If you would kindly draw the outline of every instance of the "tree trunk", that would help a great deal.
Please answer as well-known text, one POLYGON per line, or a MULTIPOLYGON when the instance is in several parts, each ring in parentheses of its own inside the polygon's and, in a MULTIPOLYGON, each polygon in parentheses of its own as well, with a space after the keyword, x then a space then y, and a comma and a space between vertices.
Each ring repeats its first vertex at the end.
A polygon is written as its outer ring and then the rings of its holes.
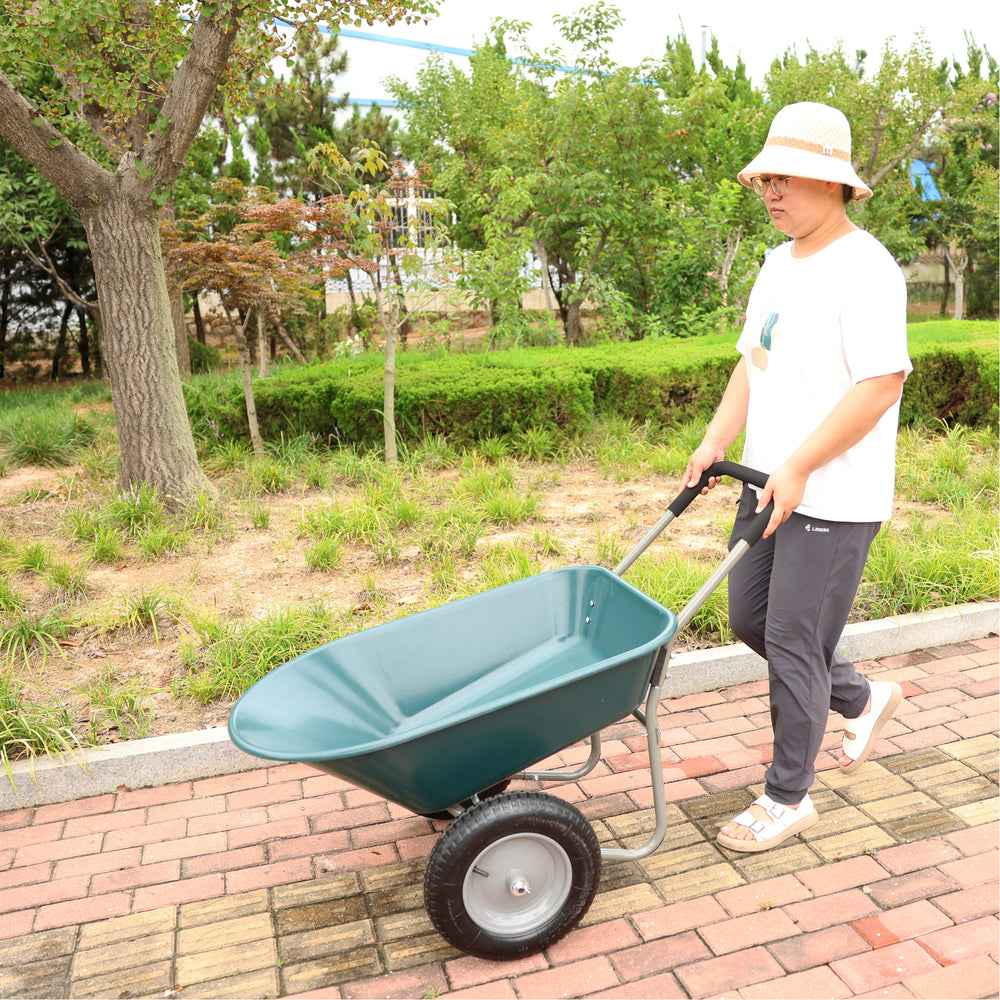
POLYGON ((241 373, 248 419, 248 425, 253 450, 256 457, 262 457, 265 453, 264 443, 259 431, 252 380, 252 363, 246 338, 241 334, 238 341, 241 366, 241 373))
POLYGON ((396 336, 398 324, 398 316, 390 288, 388 299, 383 297, 377 274, 370 274, 379 318, 385 341, 385 357, 383 373, 383 429, 385 461, 390 464, 395 464, 398 460, 395 428, 394 399, 396 336))
MULTIPOLYGON (((173 288, 168 286, 171 313, 178 369, 182 379, 188 378, 191 374, 191 364, 184 304, 184 293, 179 287, 173 288)), ((172 198, 162 207, 160 218, 172 222, 176 217, 172 198)))
POLYGON ((102 360, 109 379, 116 418, 121 460, 120 484, 123 489, 144 484, 154 486, 165 501, 184 503, 200 491, 215 491, 200 468, 189 423, 177 361, 174 332, 160 248, 157 210, 147 197, 128 198, 127 179, 119 178, 117 196, 97 199, 82 216, 92 256, 102 320, 101 339, 102 360))
MULTIPOLYGON (((242 382, 248 421, 248 428, 254 453, 259 457, 264 455, 265 451, 264 443, 259 431, 252 377, 253 360, 250 349, 250 344, 246 335, 245 319, 241 318, 239 323, 234 322, 229 309, 223 301, 223 309, 237 343, 240 359, 242 382)), ((246 319, 250 318, 248 312, 246 319)))
POLYGON ((4 377, 6 360, 6 344, 9 320, 10 281, 6 280, 6 276, 0 291, 0 378, 4 377))
POLYGON ((196 339, 199 344, 206 345, 206 337, 203 317, 200 308, 199 294, 197 291, 192 293, 192 309, 195 323, 196 339))
POLYGON ((721 300, 723 308, 728 306, 729 278, 738 254, 742 236, 742 224, 736 232, 727 234, 725 244, 725 251, 719 277, 719 285, 721 292, 721 300))
POLYGON ((567 346, 579 346, 581 334, 581 302, 577 296, 573 295, 567 305, 564 313, 565 339, 567 346))
POLYGON ((399 340, 405 345, 411 328, 411 323, 405 300, 405 292, 398 262, 395 257, 390 256, 389 261, 392 277, 392 283, 386 294, 394 297, 395 304, 394 315, 398 317, 394 325, 398 333, 399 340))
POLYGON ((279 317, 276 321, 276 328, 280 337, 292 355, 301 363, 305 364, 307 360, 303 353, 287 331, 279 317))
POLYGON ((183 379, 191 375, 191 363, 184 304, 183 292, 179 289, 170 295, 171 320, 174 334, 175 351, 179 373, 183 379))
POLYGON ((942 318, 946 315, 948 298, 950 294, 950 275, 951 269, 949 265, 949 257, 946 249, 944 255, 944 279, 942 296, 940 304, 939 314, 942 318))
POLYGON ((259 374, 261 378, 267 378, 269 375, 268 362, 268 347, 264 327, 263 315, 262 311, 258 308, 256 317, 258 350, 259 358, 259 374))
POLYGON ((383 398, 383 423, 385 454, 386 463, 395 464, 398 460, 394 408, 395 355, 396 351, 396 323, 390 323, 385 329, 385 352, 383 398))
POLYGON ((544 303, 546 308, 555 312, 557 309, 548 266, 548 258, 544 245, 538 240, 533 240, 532 245, 540 264, 540 272, 544 303))
POLYGON ((957 251, 957 259, 951 255, 950 249, 946 247, 945 252, 946 260, 954 272, 955 278, 954 286, 955 296, 953 319, 961 321, 964 317, 964 275, 969 262, 969 256, 963 247, 957 251))
POLYGON ((50 376, 52 380, 57 380, 60 375, 60 365, 66 353, 66 344, 70 319, 74 309, 73 303, 67 301, 63 311, 57 343, 51 362, 51 371, 50 376))
POLYGON ((79 326, 79 331, 78 348, 80 357, 82 374, 89 377, 91 374, 91 359, 90 340, 88 332, 87 319, 87 315, 84 309, 77 307, 77 315, 79 326))

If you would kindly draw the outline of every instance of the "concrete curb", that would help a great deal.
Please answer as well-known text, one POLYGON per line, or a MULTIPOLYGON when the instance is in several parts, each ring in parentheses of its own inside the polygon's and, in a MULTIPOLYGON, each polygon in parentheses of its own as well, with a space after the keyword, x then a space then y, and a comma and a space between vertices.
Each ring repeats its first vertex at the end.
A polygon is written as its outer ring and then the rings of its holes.
MULTIPOLYGON (((12 764, 13 785, 8 774, 0 784, 0 811, 37 806, 112 793, 124 787, 131 790, 236 773, 272 764, 246 754, 231 743, 225 727, 127 742, 93 749, 65 758, 42 757, 32 761, 19 761, 12 764)), ((860 661, 979 638, 1000 631, 1000 605, 994 602, 981 602, 847 626, 839 650, 850 659, 860 661)), ((742 643, 731 646, 679 653, 672 657, 664 693, 667 698, 766 679, 766 663, 742 643)))

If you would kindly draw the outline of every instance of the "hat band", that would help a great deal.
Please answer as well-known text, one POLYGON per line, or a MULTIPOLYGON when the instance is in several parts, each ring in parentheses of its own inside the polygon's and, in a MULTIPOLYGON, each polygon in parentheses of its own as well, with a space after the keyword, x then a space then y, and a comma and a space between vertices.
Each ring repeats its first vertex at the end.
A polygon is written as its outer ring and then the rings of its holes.
POLYGON ((850 163, 850 153, 818 143, 801 140, 790 137, 768 137, 764 146, 782 146, 833 157, 850 163))

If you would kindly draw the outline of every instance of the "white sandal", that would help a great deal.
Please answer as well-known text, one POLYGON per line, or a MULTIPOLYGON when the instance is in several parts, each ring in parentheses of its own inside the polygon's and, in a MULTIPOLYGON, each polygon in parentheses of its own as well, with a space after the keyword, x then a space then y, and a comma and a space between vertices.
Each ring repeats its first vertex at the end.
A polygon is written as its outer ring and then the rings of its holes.
POLYGON ((763 808, 771 822, 757 819, 748 809, 731 821, 750 829, 753 839, 744 840, 731 837, 720 832, 716 840, 723 846, 738 852, 759 852, 775 847, 791 836, 805 831, 817 823, 819 817, 809 796, 805 796, 796 810, 775 802, 766 793, 757 798, 753 804, 763 808))
POLYGON ((894 682, 870 682, 871 707, 869 712, 855 719, 844 719, 844 736, 842 740, 843 754, 852 761, 840 768, 843 773, 853 773, 867 760, 874 746, 876 737, 886 722, 892 717, 902 700, 902 691, 900 685, 894 682))

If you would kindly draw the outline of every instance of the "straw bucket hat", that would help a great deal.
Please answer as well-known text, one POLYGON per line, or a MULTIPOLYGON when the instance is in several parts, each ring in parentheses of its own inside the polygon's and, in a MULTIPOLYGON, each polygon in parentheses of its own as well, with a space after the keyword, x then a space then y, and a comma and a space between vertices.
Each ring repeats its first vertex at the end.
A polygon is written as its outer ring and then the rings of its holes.
POLYGON ((812 102, 801 102, 785 106, 774 116, 763 150, 736 176, 740 183, 749 187, 754 176, 794 176, 841 183, 853 187, 853 200, 859 201, 871 197, 873 192, 857 175, 851 164, 851 134, 849 122, 842 112, 826 105, 812 102))

